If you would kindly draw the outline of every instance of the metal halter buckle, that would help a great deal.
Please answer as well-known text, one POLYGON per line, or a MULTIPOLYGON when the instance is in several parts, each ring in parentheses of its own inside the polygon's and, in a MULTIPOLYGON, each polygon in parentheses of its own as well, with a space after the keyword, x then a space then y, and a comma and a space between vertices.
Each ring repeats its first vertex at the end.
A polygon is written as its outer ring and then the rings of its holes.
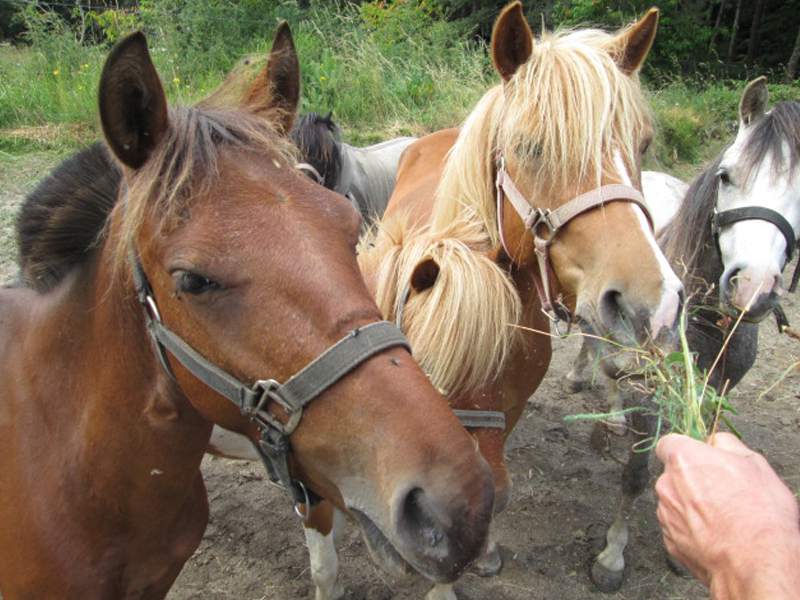
POLYGON ((557 227, 553 224, 551 219, 552 211, 547 208, 535 208, 526 220, 525 223, 526 228, 532 232, 534 236, 544 240, 548 245, 554 237, 557 232, 557 227), (548 231, 548 238, 542 238, 537 231, 541 225, 544 225, 548 231))
POLYGON ((295 409, 284 400, 278 391, 282 385, 273 379, 257 380, 251 389, 260 395, 258 401, 253 407, 248 407, 243 410, 244 414, 263 427, 271 428, 286 436, 290 435, 297 427, 302 416, 302 409, 295 409), (267 406, 270 402, 274 402, 281 406, 289 416, 289 420, 284 424, 269 413, 267 406))

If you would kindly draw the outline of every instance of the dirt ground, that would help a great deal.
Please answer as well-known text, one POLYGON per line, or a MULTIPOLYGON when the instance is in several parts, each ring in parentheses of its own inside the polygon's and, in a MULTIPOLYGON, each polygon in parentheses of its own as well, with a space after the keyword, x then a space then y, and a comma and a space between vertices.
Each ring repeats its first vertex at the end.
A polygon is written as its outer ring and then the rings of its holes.
MULTIPOLYGON (((498 577, 482 578, 468 572, 455 587, 461 600, 576 599, 599 597, 588 577, 588 568, 603 539, 605 526, 611 521, 617 501, 625 440, 613 438, 610 452, 599 454, 588 444, 592 426, 588 422, 565 423, 564 416, 602 408, 602 392, 587 391, 572 396, 563 389, 563 378, 578 350, 577 338, 555 343, 554 359, 547 377, 530 402, 506 449, 514 483, 512 501, 493 526, 506 564, 498 577)), ((207 457, 202 466, 210 498, 211 517, 203 542, 183 570, 169 596, 171 600, 208 599, 260 600, 314 598, 301 526, 283 493, 268 485, 260 465, 207 457)), ((800 488, 800 411, 797 392, 800 374, 790 374, 780 385, 759 399, 759 394, 778 379, 784 370, 800 359, 800 342, 778 335, 771 320, 762 324, 760 354, 756 365, 730 397, 741 414, 733 419, 747 443, 763 452, 796 493, 800 488)), ((616 599, 691 599, 708 597, 701 584, 675 575, 666 568, 651 490, 639 500, 627 554, 626 580, 621 591, 605 597, 616 599)), ((423 580, 394 581, 372 564, 355 527, 349 527, 340 548, 340 574, 350 600, 393 600, 422 599, 429 586, 423 580)), ((0 157, 0 281, 8 281, 14 274, 13 218, 24 195, 54 163, 54 157, 33 155, 22 158, 0 157)), ((783 303, 791 321, 800 324, 800 305, 793 296, 783 303)))

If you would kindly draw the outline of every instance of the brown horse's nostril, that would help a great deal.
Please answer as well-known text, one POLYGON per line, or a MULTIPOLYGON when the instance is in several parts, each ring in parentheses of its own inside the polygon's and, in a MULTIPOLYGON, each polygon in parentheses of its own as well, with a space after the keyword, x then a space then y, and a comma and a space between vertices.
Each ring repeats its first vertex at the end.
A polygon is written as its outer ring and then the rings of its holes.
POLYGON ((420 546, 427 548, 436 548, 442 545, 445 537, 444 532, 429 505, 424 490, 416 486, 410 490, 402 502, 398 519, 398 531, 420 546))

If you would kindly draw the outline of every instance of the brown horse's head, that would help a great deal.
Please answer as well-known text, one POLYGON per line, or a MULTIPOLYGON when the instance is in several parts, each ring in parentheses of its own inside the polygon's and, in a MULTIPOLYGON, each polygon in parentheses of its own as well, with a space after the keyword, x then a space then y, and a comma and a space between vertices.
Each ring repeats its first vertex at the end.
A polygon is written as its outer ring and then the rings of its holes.
MULTIPOLYGON (((639 21, 615 35, 592 30, 546 35, 535 42, 518 1, 503 9, 493 30, 491 54, 503 84, 490 90, 464 124, 437 195, 463 205, 465 197, 476 215, 481 218, 498 246, 503 239, 511 259, 515 264, 539 269, 533 238, 507 197, 500 207, 505 217, 499 224, 496 209, 495 176, 502 164, 531 208, 555 210, 581 195, 611 184, 624 184, 634 195, 640 188, 640 162, 653 134, 650 116, 636 76, 652 45, 659 13, 653 8, 639 21)), ((648 219, 642 207, 614 194, 621 186, 604 191, 605 201, 572 219, 550 239, 549 251, 555 298, 560 292, 583 328, 626 345, 640 343, 673 329, 680 304, 681 285, 656 244, 648 219)), ((435 218, 441 224, 453 215, 444 213, 435 218)), ((549 238, 545 229, 539 236, 549 238)))
MULTIPOLYGON (((379 320, 380 315, 363 282, 354 255, 360 220, 347 201, 313 183, 293 168, 292 149, 286 138, 299 100, 299 67, 289 29, 283 24, 276 37, 265 71, 244 96, 245 108, 218 108, 209 103, 194 109, 169 108, 142 34, 130 35, 113 50, 104 69, 100 89, 100 112, 106 140, 123 169, 122 198, 111 217, 110 237, 115 243, 119 278, 129 270, 130 255, 138 255, 164 322, 205 358, 246 383, 269 378, 285 381, 354 328, 379 320)), ((491 475, 475 444, 405 350, 394 348, 370 358, 309 404, 290 439, 293 474, 311 489, 357 517, 371 545, 390 567, 412 567, 435 580, 452 580, 483 550, 493 501, 491 475)), ((229 401, 216 394, 170 356, 178 388, 162 385, 187 399, 190 406, 205 419, 256 439, 257 432, 229 401)), ((145 335, 140 332, 142 352, 152 353, 153 377, 166 378, 145 335)), ((285 418, 277 407, 269 407, 279 419, 285 418)))

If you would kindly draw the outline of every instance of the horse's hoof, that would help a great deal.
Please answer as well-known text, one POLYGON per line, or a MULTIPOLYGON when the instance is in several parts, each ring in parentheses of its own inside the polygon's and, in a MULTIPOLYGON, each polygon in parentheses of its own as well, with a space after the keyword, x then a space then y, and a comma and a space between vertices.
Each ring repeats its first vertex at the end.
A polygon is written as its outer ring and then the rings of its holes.
POLYGON ((665 551, 665 557, 668 568, 676 575, 687 578, 691 577, 691 574, 687 568, 679 561, 665 551))
POLYGON ((564 387, 566 392, 571 394, 578 393, 588 388, 589 386, 587 381, 583 379, 574 379, 567 375, 564 380, 564 387))
POLYGON ((591 578, 596 587, 602 592, 607 593, 612 593, 618 591, 622 586, 624 570, 614 571, 608 569, 596 560, 592 563, 591 574, 591 578))
POLYGON ((473 564, 471 571, 481 577, 490 577, 498 575, 502 569, 503 565, 502 557, 496 544, 492 544, 491 548, 473 564))
POLYGON ((315 600, 341 600, 345 595, 345 590, 343 585, 337 581, 333 587, 333 589, 324 590, 319 587, 316 588, 315 593, 315 600))
POLYGON ((425 600, 458 600, 453 588, 453 584, 437 584, 425 595, 425 600))

